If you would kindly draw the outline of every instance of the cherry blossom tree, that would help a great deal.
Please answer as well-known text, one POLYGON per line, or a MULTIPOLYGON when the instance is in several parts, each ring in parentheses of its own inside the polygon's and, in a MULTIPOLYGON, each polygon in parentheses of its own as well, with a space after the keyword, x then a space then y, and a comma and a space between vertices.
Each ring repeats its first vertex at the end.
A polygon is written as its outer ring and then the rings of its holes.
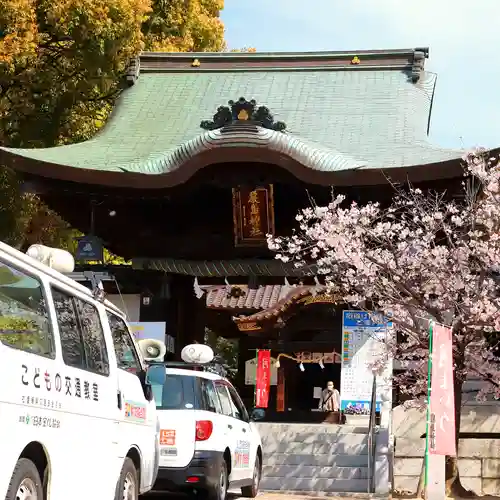
MULTIPOLYGON (((395 192, 391 205, 384 207, 372 201, 363 206, 348 202, 343 195, 334 194, 328 206, 311 206, 300 211, 296 218, 299 227, 291 237, 268 237, 268 246, 282 262, 294 261, 296 266, 309 268, 312 275, 320 276, 331 293, 342 294, 347 304, 390 316, 397 333, 373 368, 380 369, 389 355, 399 360, 406 369, 403 374, 395 375, 395 382, 414 404, 425 403, 430 321, 451 327, 453 335, 455 408, 457 445, 459 436, 463 385, 467 377, 479 378, 485 382, 477 398, 500 397, 500 364, 496 356, 496 331, 500 329, 498 268, 500 261, 500 162, 483 150, 477 150, 464 157, 463 196, 457 197, 445 192, 424 192, 413 186, 394 186, 395 192)), ((447 484, 449 493, 462 494, 456 459, 447 459, 447 484)))

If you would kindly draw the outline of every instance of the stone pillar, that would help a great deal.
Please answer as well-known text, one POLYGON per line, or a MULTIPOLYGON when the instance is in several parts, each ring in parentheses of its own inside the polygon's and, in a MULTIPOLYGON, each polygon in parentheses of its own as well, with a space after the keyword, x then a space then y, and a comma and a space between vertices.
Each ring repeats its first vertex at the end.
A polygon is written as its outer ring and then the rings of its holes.
MULTIPOLYGON (((392 489, 392 480, 393 474, 392 470, 394 457, 394 444, 392 432, 392 384, 393 358, 389 359, 382 375, 377 377, 377 384, 382 402, 379 429, 376 435, 376 443, 374 473, 375 493, 382 495, 388 495, 392 489)), ((392 332, 388 332, 388 337, 392 332)))
POLYGON ((381 420, 379 429, 376 435, 376 446, 375 455, 374 474, 375 494, 388 495, 392 489, 391 480, 391 470, 393 462, 393 447, 389 421, 391 417, 392 405, 391 401, 383 401, 381 411, 381 420))

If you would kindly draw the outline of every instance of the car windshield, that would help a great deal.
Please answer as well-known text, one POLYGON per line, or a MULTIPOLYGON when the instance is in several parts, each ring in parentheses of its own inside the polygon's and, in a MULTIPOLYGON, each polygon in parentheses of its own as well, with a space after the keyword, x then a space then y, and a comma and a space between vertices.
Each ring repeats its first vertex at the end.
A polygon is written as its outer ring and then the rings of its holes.
POLYGON ((165 410, 194 409, 196 406, 195 383, 195 377, 183 375, 167 373, 165 383, 162 385, 153 384, 152 387, 157 409, 165 410))

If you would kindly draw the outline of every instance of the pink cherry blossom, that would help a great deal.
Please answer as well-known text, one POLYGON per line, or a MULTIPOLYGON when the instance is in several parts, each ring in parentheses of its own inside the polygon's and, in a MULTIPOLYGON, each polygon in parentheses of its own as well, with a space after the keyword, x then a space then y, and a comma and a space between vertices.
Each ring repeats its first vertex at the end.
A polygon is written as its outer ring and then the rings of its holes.
POLYGON ((500 364, 494 352, 496 348, 495 333, 500 330, 499 292, 500 268, 500 162, 483 150, 475 150, 464 157, 464 196, 452 198, 445 192, 425 192, 411 186, 396 188, 392 204, 387 208, 373 201, 363 206, 347 202, 342 194, 334 194, 329 206, 304 208, 296 217, 298 228, 292 236, 268 237, 269 248, 284 262, 293 261, 297 267, 304 267, 323 280, 331 293, 342 293, 348 305, 360 307, 369 302, 374 311, 391 316, 397 335, 397 341, 387 344, 387 354, 375 363, 374 370, 379 371, 389 355, 398 360, 407 368, 403 374, 394 376, 398 385, 415 403, 425 397, 427 385, 427 365, 429 342, 429 326, 431 321, 449 326, 453 333, 455 387, 460 392, 467 377, 479 378, 486 381, 477 398, 500 397, 500 364))

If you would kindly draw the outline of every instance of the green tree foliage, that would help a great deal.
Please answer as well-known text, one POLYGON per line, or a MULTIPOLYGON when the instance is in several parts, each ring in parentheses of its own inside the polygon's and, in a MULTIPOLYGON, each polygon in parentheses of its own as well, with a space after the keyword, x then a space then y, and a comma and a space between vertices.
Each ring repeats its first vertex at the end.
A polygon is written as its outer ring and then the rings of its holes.
POLYGON ((45 147, 90 137, 106 117, 120 84, 120 79, 131 57, 141 50, 144 45, 141 27, 151 9, 148 0, 60 0, 56 3, 49 0, 8 0, 0 12, 0 28, 3 32, 0 50, 2 65, 0 69, 0 130, 2 143, 17 147, 45 147))
POLYGON ((256 49, 252 47, 244 47, 241 49, 233 49, 229 50, 229 52, 236 53, 255 53, 256 51, 256 49))
POLYGON ((206 329, 205 334, 205 344, 209 345, 213 350, 215 355, 215 361, 223 365, 224 369, 222 375, 229 377, 227 378, 233 379, 237 372, 238 368, 238 360, 239 346, 237 340, 227 339, 217 335, 217 333, 209 329, 206 329))
POLYGON ((224 0, 152 0, 152 11, 143 25, 143 30, 145 37, 145 49, 151 51, 174 52, 217 52, 225 49, 224 34, 224 26, 218 15, 224 6, 224 0))
MULTIPOLYGON (((169 51, 216 51, 224 49, 223 26, 218 14, 223 7, 223 0, 57 0, 1 0, 0 5, 0 145, 14 147, 47 147, 86 140, 94 135, 105 122, 116 98, 122 89, 123 76, 131 59, 143 49, 169 51)), ((60 218, 46 209, 37 197, 23 194, 14 175, 4 170, 0 172, 0 238, 17 246, 38 242, 50 244, 61 238, 65 240, 70 230, 60 218), (46 227, 35 226, 37 221, 43 221, 46 227)))

